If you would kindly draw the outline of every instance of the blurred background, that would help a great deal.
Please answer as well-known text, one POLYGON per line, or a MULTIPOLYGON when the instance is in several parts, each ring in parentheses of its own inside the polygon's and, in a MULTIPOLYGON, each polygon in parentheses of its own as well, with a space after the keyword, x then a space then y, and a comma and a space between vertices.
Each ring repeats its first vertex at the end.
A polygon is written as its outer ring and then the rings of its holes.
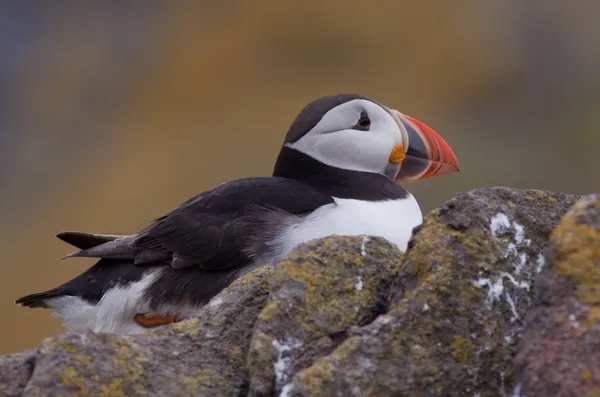
POLYGON ((0 266, 0 312, 4 318, 0 332, 0 353, 36 346, 43 338, 62 331, 62 326, 47 311, 22 309, 11 303, 19 296, 53 287, 80 273, 94 262, 89 260, 58 261, 72 249, 54 237, 58 231, 75 230, 121 234, 132 233, 191 196, 226 180, 255 175, 269 175, 287 127, 303 106, 319 96, 344 92, 361 93, 428 123, 449 141, 461 163, 461 172, 408 185, 426 212, 463 190, 496 185, 580 193, 600 191, 600 24, 600 1, 519 1, 515 0, 407 1, 294 1, 264 0, 260 2, 228 0, 179 3, 128 1, 0 2, 0 246, 3 256, 0 266))

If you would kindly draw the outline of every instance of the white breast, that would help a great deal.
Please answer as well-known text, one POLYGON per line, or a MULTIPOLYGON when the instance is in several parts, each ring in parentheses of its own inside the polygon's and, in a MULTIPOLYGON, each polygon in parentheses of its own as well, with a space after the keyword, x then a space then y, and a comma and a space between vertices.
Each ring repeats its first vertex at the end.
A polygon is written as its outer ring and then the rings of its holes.
POLYGON ((402 251, 406 250, 413 228, 422 223, 422 215, 419 205, 411 194, 406 199, 375 202, 359 200, 334 198, 335 202, 318 209, 301 222, 288 227, 279 240, 281 257, 285 256, 298 244, 315 239, 335 235, 345 236, 354 235, 369 235, 382 237, 394 244, 402 251))

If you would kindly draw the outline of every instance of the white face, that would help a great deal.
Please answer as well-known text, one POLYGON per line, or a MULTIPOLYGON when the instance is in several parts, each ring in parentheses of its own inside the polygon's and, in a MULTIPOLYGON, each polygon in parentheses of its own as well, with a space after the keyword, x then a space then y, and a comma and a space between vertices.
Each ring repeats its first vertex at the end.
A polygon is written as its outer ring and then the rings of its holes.
POLYGON ((377 104, 363 99, 356 99, 344 103, 328 111, 312 129, 296 142, 285 144, 289 147, 304 153, 325 164, 335 167, 349 170, 378 173, 394 179, 401 165, 389 162, 390 156, 396 145, 400 144, 407 148, 408 142, 403 142, 406 133, 402 131, 400 126, 386 110, 377 104))

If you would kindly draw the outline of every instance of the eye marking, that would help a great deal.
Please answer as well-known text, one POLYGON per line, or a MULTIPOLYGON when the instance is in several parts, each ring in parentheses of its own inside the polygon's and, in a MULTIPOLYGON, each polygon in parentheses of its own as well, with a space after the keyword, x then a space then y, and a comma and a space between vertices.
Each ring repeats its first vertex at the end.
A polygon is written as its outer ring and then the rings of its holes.
POLYGON ((366 111, 362 110, 360 117, 353 129, 364 131, 368 131, 370 129, 371 121, 366 111))

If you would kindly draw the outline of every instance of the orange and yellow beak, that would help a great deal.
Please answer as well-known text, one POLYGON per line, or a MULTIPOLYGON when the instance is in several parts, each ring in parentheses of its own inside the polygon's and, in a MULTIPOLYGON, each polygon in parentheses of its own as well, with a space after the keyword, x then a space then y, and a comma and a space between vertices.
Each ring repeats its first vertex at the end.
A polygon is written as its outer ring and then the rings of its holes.
POLYGON ((403 114, 395 110, 392 110, 393 115, 402 132, 404 142, 408 142, 408 146, 404 148, 405 154, 396 181, 406 181, 417 180, 460 171, 457 158, 450 147, 444 139, 432 129, 423 123, 413 118, 403 114))

